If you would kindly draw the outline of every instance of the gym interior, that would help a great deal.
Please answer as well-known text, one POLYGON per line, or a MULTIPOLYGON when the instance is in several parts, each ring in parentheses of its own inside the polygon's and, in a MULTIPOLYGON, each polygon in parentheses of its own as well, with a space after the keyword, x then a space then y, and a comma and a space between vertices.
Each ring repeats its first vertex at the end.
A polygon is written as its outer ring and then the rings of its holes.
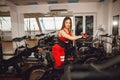
POLYGON ((120 72, 120 34, 120 0, 0 0, 0 80, 119 80, 120 72), (84 35, 84 37, 73 41, 72 46, 67 46, 67 56, 64 61, 64 66, 57 68, 55 66, 55 60, 52 54, 52 48, 54 44, 57 44, 57 35, 59 30, 61 29, 63 20, 66 15, 70 17, 72 21, 72 30, 75 35, 84 35))

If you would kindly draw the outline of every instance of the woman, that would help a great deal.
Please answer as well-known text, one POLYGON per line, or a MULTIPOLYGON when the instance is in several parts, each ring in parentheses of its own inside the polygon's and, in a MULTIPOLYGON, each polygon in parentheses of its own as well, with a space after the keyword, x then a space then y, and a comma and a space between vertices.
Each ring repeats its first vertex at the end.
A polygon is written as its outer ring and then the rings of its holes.
POLYGON ((72 21, 70 17, 65 17, 63 21, 62 27, 58 33, 58 43, 53 46, 52 49, 52 53, 55 60, 55 67, 57 68, 62 67, 64 63, 65 53, 65 49, 70 46, 67 46, 67 44, 71 41, 77 40, 78 39, 83 37, 81 36, 75 36, 72 31, 72 21))

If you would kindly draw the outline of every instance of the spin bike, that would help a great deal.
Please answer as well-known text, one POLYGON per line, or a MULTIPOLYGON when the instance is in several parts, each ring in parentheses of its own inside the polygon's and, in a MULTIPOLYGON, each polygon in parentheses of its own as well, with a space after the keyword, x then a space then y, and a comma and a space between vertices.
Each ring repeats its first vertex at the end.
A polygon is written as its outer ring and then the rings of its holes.
POLYGON ((94 42, 93 38, 90 34, 89 37, 76 40, 77 52, 77 53, 79 57, 78 63, 86 63, 84 64, 89 63, 93 62, 91 63, 96 62, 101 60, 105 57, 104 53, 105 55, 105 51, 102 42, 100 46, 96 47, 93 46, 94 42))
POLYGON ((63 80, 119 80, 120 72, 120 64, 119 66, 120 60, 120 54, 119 56, 115 56, 111 58, 110 59, 105 61, 105 62, 98 63, 96 64, 97 63, 84 64, 80 65, 82 64, 76 64, 72 65, 74 64, 66 65, 65 68, 65 72, 62 78, 60 79, 63 80))
MULTIPOLYGON (((21 80, 29 80, 28 77, 30 76, 28 76, 30 72, 34 69, 41 67, 41 65, 35 65, 25 70, 22 69, 23 66, 24 68, 24 62, 27 55, 27 58, 30 54, 36 50, 37 46, 31 48, 27 48, 27 51, 26 48, 19 51, 17 50, 15 51, 16 53, 14 56, 6 60, 3 59, 1 62, 0 67, 0 78, 4 78, 3 79, 7 76, 10 75, 8 76, 13 76, 18 77, 23 79, 21 80)), ((14 41, 18 41, 19 42, 24 39, 25 39, 25 36, 23 37, 19 38, 21 37, 17 38, 19 37, 13 39, 14 41)), ((24 47, 18 47, 19 49, 24 47)))
MULTIPOLYGON (((52 45, 54 41, 54 35, 51 36, 51 35, 43 33, 39 34, 36 35, 37 41, 37 46, 36 44, 37 47, 35 51, 34 52, 34 56, 38 61, 37 65, 39 65, 39 68, 33 69, 33 71, 31 71, 28 78, 30 79, 30 77, 34 76, 31 74, 36 74, 33 79, 38 80, 54 80, 58 79, 58 75, 56 74, 56 70, 58 70, 54 68, 54 59, 53 59, 51 51, 52 45), (46 42, 49 40, 49 43, 46 42)), ((55 32, 50 32, 53 33, 55 32)))

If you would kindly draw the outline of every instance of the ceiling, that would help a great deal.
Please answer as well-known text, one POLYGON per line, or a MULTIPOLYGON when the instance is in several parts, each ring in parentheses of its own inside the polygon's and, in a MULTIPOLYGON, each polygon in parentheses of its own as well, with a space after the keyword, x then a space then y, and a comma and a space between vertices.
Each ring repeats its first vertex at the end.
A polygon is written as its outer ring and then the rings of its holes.
MULTIPOLYGON (((68 3, 74 3, 87 2, 103 2, 105 0, 0 0, 1 2, 4 1, 8 1, 14 4, 19 6, 22 5, 35 5, 48 4, 55 4, 68 3)), ((5 4, 0 4, 1 5, 7 5, 5 4)))
MULTIPOLYGON (((102 2, 106 0, 0 0, 0 6, 7 6, 6 1, 7 1, 17 6, 28 5, 36 5, 49 4, 56 4, 69 3, 75 3, 88 2, 102 2)), ((67 15, 69 14, 67 13, 72 14, 71 12, 63 13, 58 12, 60 13, 53 12, 55 13, 51 12, 53 13, 48 13, 47 12, 47 16, 51 15, 49 16, 54 15, 67 15)), ((25 14, 26 17, 31 16, 32 18, 33 15, 38 16, 45 16, 46 14, 39 14, 41 13, 37 14, 39 13, 35 14, 31 13, 32 14, 25 14)), ((0 17, 2 14, 2 16, 6 15, 4 16, 8 15, 9 16, 10 15, 9 12, 0 12, 0 17)))

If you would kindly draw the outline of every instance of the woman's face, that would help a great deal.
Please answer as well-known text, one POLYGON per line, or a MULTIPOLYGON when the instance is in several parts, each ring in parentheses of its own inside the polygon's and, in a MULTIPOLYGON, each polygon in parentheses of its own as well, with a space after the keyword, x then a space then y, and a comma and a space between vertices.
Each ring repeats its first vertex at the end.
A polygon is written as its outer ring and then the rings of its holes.
POLYGON ((65 21, 65 28, 69 29, 71 24, 70 25, 70 20, 69 19, 65 21))

